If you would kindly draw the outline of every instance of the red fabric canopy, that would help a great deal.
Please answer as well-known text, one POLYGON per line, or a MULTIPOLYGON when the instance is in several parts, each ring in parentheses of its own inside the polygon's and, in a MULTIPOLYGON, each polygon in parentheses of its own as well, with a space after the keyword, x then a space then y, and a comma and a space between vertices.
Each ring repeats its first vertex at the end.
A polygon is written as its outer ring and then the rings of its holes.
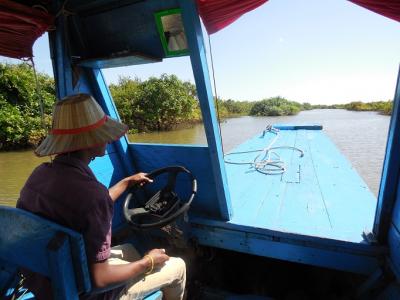
POLYGON ((400 1, 398 0, 349 0, 352 2, 358 5, 368 9, 372 11, 387 17, 400 22, 400 1))
POLYGON ((53 23, 53 17, 47 13, 41 10, 22 5, 13 1, 5 0, 0 0, 0 55, 15 58, 29 58, 33 56, 32 51, 32 47, 37 38, 41 36, 53 23))
POLYGON ((206 28, 208 33, 211 34, 216 32, 231 24, 241 16, 246 13, 254 9, 268 1, 269 0, 197 0, 198 7, 200 15, 206 28))
MULTIPOLYGON (((268 1, 269 0, 197 0, 199 12, 208 33, 212 34, 224 28, 232 23, 245 13, 254 9, 268 1)), ((349 0, 352 2, 377 13, 397 21, 400 21, 400 0, 349 0)))

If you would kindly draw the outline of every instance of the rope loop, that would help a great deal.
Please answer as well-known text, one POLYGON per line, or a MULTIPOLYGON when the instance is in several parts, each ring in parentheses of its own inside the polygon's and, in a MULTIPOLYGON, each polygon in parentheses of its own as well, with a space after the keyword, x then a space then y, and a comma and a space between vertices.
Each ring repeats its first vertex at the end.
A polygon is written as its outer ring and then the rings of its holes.
POLYGON ((224 157, 231 155, 248 154, 246 153, 260 152, 254 159, 253 161, 243 161, 245 162, 225 160, 224 159, 225 163, 240 165, 249 165, 257 171, 266 175, 279 175, 285 173, 287 169, 285 162, 282 160, 277 152, 272 150, 285 149, 289 149, 297 151, 300 153, 300 157, 304 157, 304 151, 296 147, 288 146, 280 146, 272 147, 277 140, 278 139, 280 130, 268 124, 262 133, 262 137, 269 133, 274 134, 275 136, 267 147, 261 149, 245 151, 237 152, 232 152, 224 155, 224 157))

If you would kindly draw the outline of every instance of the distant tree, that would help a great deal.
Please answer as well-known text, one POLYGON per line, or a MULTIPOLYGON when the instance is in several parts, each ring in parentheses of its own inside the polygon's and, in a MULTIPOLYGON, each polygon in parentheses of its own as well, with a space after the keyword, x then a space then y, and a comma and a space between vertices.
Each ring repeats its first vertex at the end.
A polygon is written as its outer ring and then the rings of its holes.
POLYGON ((226 108, 228 115, 248 115, 250 112, 253 103, 246 101, 235 101, 231 99, 229 99, 225 101, 222 101, 222 105, 226 108))
POLYGON ((167 130, 172 128, 176 125, 183 121, 191 119, 197 106, 197 101, 191 93, 191 86, 182 82, 174 75, 168 75, 164 74, 159 78, 152 77, 140 84, 140 90, 138 94, 140 100, 137 104, 137 108, 133 113, 133 117, 140 125, 140 130, 167 130))
POLYGON ((278 96, 273 98, 266 99, 255 103, 250 111, 250 115, 257 116, 274 116, 293 115, 297 114, 301 111, 302 107, 301 103, 294 102, 278 96))
POLYGON ((313 108, 313 107, 310 103, 306 102, 305 101, 302 105, 302 110, 312 110, 313 108))
POLYGON ((390 115, 392 111, 392 107, 393 103, 390 99, 389 101, 383 101, 369 102, 365 103, 360 101, 354 102, 349 103, 344 105, 344 108, 348 110, 359 111, 377 111, 383 114, 390 115))
POLYGON ((179 80, 175 75, 162 74, 160 78, 152 77, 147 80, 143 81, 137 78, 133 79, 129 77, 120 77, 117 84, 110 85, 110 90, 119 112, 122 121, 129 126, 131 132, 138 132, 158 130, 167 130, 171 129, 178 124, 200 118, 200 112, 198 104, 196 89, 192 83, 179 80))
POLYGON ((132 79, 129 77, 119 77, 117 84, 111 84, 109 87, 115 103, 118 109, 119 116, 123 122, 128 125, 130 129, 136 128, 137 124, 134 117, 134 112, 139 109, 141 81, 138 78, 132 79))

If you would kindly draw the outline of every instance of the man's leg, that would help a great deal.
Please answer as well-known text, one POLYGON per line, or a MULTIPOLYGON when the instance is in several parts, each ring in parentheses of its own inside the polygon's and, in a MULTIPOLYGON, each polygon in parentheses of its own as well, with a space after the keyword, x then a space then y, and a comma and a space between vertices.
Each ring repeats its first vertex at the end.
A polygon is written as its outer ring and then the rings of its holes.
MULTIPOLYGON (((170 300, 179 300, 183 298, 186 280, 186 267, 185 263, 181 258, 171 257, 162 268, 156 269, 151 274, 134 279, 124 290, 120 297, 121 300, 140 299, 157 290, 162 289, 165 299, 170 300)), ((110 264, 119 264, 137 260, 142 258, 133 246, 129 244, 124 244, 112 248, 111 252, 111 256, 109 260, 110 264)))

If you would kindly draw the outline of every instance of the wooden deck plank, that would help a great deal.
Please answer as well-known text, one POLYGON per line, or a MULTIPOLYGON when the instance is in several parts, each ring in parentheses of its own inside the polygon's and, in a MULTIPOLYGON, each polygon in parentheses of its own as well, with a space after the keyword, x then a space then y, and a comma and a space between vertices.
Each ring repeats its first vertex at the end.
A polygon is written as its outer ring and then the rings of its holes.
POLYGON ((299 158, 297 151, 293 151, 292 157, 294 157, 289 168, 294 169, 300 169, 299 183, 285 182, 285 192, 283 196, 285 197, 285 206, 282 207, 277 224, 281 229, 290 232, 304 234, 306 231, 309 235, 318 236, 325 236, 331 229, 331 224, 329 218, 323 199, 316 175, 314 171, 312 158, 310 154, 308 141, 305 137, 303 131, 296 131, 297 137, 295 146, 304 151, 304 156, 299 158))
MULTIPOLYGON (((259 173, 245 165, 236 165, 226 164, 227 175, 233 208, 233 217, 230 222, 236 224, 279 231, 359 243, 363 241, 362 232, 372 230, 376 203, 376 199, 361 178, 346 159, 324 133, 320 130, 306 130, 301 128, 297 130, 281 130, 274 146, 295 146, 304 151, 304 156, 300 158, 298 150, 282 149, 276 150, 287 165, 287 171, 281 175, 267 175, 259 173)), ((273 137, 273 133, 268 133, 264 136, 257 136, 236 148, 232 152, 247 151, 262 148, 269 144, 273 137)), ((253 160, 257 153, 248 153, 239 156, 244 160, 253 160)))
POLYGON ((254 170, 254 168, 249 165, 239 165, 227 163, 228 161, 233 162, 252 162, 259 152, 249 152, 253 151, 265 148, 270 143, 274 137, 274 134, 270 134, 263 137, 261 135, 253 138, 247 142, 239 146, 225 156, 226 168, 230 170, 227 171, 229 187, 231 192, 231 198, 233 207, 240 209, 246 206, 247 202, 252 200, 252 197, 247 197, 246 195, 248 191, 254 188, 254 180, 260 181, 263 176, 254 170), (230 174, 235 174, 235 176, 230 176, 230 174), (249 153, 240 153, 242 152, 247 152, 249 153), (236 153, 238 154, 231 154, 236 153))
POLYGON ((371 232, 372 230, 375 215, 376 203, 376 199, 366 184, 358 174, 347 159, 343 156, 331 141, 323 134, 319 134, 315 140, 310 141, 310 148, 314 163, 316 175, 319 181, 324 200, 329 213, 333 229, 332 233, 334 238, 344 240, 359 241, 363 240, 362 235, 363 231, 371 232))
MULTIPOLYGON (((256 170, 248 165, 235 165, 227 164, 228 172, 228 181, 230 185, 230 189, 233 208, 233 217, 232 221, 245 224, 250 222, 254 223, 259 214, 260 206, 264 205, 265 200, 267 203, 271 198, 274 203, 276 200, 272 195, 280 184, 280 175, 266 175, 256 171, 256 170)), ((248 150, 262 149, 269 145, 276 135, 272 133, 266 133, 264 137, 258 136, 252 139, 235 149, 234 152, 239 152, 248 150)), ((289 135, 281 135, 273 146, 288 145, 293 144, 294 140, 293 136, 289 135), (286 140, 291 138, 292 141, 286 140)), ((252 161, 260 153, 247 153, 249 154, 240 155, 244 161, 252 161)), ((263 216, 266 220, 270 220, 275 214, 274 209, 270 209, 268 214, 263 216)), ((272 204, 273 208, 278 205, 272 204)))
MULTIPOLYGON (((263 175, 267 178, 263 180, 273 180, 273 183, 267 196, 261 200, 262 204, 256 214, 257 218, 253 220, 256 225, 265 228, 271 228, 275 230, 279 230, 286 231, 284 227, 282 227, 279 221, 280 216, 286 205, 287 205, 285 196, 286 192, 287 184, 283 177, 287 175, 286 172, 282 175, 263 175)), ((296 138, 295 132, 281 131, 279 138, 276 143, 276 146, 295 146, 296 138)), ((287 166, 289 170, 293 169, 289 162, 293 159, 293 150, 283 149, 275 151, 280 155, 281 160, 283 160, 287 166)))

